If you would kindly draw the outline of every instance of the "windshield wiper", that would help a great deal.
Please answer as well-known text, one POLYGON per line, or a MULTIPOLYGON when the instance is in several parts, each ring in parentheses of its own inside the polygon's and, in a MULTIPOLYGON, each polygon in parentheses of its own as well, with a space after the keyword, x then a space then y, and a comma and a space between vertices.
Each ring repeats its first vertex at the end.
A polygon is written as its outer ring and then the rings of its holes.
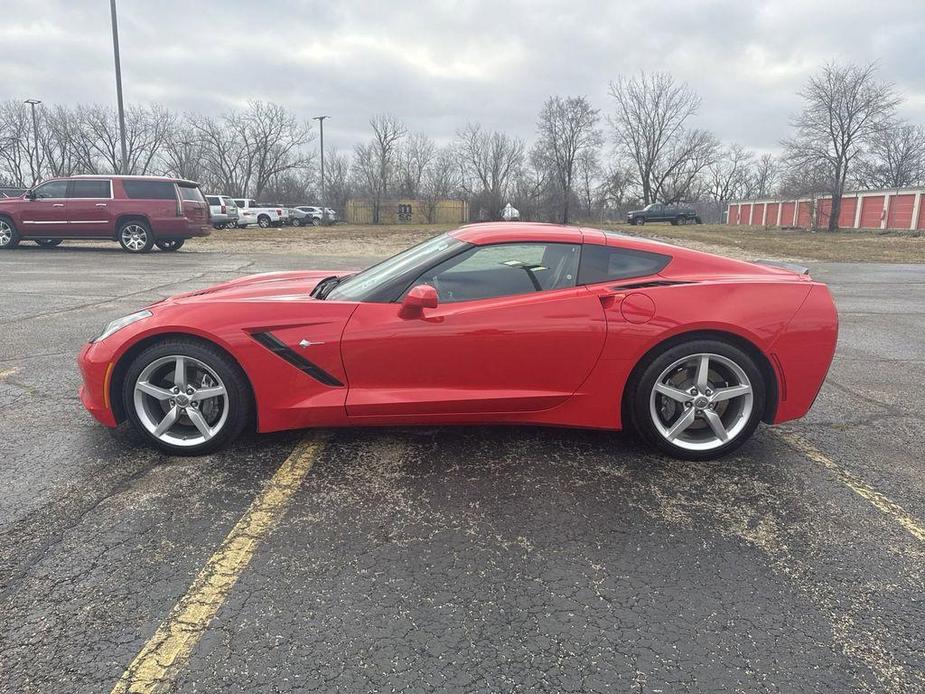
POLYGON ((341 276, 331 276, 323 278, 315 287, 309 295, 316 299, 323 300, 327 298, 327 297, 334 288, 343 281, 353 276, 353 273, 341 276))

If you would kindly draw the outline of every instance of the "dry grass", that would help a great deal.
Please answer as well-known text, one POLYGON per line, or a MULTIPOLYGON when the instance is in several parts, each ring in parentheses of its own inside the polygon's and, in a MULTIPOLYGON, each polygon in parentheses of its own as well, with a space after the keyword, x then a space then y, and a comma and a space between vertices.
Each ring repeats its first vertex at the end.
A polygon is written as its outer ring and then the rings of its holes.
MULTIPOLYGON (((775 230, 758 227, 711 225, 672 226, 658 224, 642 228, 623 225, 604 225, 609 229, 658 239, 684 246, 744 259, 770 258, 815 261, 909 263, 925 263, 925 237, 900 232, 842 231, 837 233, 775 230)), ((330 256, 386 257, 418 242, 453 228, 458 225, 386 225, 380 226, 340 224, 332 227, 284 228, 259 229, 253 228, 215 231, 209 238, 191 241, 190 250, 218 250, 238 253, 251 252, 330 256)))

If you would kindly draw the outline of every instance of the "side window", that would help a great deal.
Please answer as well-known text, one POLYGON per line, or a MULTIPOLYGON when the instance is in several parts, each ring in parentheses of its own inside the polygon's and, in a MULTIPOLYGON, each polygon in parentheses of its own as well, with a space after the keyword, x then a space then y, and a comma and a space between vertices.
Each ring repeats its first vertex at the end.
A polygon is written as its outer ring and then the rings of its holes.
POLYGON ((205 202, 202 194, 199 188, 194 186, 179 185, 178 188, 181 198, 186 201, 197 202, 205 202))
POLYGON ((520 244, 500 244, 476 247, 446 261, 426 272, 411 285, 428 284, 436 289, 441 302, 448 303, 529 293, 575 286, 581 245, 557 243, 524 243, 520 244))
POLYGON ((146 199, 177 200, 177 195, 174 184, 168 181, 146 180, 135 180, 123 179, 122 183, 126 196, 131 199, 146 199))
POLYGON ((107 180, 85 180, 79 179, 72 180, 68 189, 68 198, 94 199, 108 199, 111 197, 110 190, 110 182, 107 180))
POLYGON ((52 181, 44 184, 34 189, 35 199, 65 198, 68 182, 63 181, 52 181))
POLYGON ((240 208, 242 208, 246 207, 245 202, 245 201, 240 199, 236 199, 235 201, 234 199, 235 204, 240 208))
POLYGON ((615 280, 647 276, 660 272, 671 260, 670 256, 643 251, 587 243, 582 249, 578 283, 583 285, 615 280))

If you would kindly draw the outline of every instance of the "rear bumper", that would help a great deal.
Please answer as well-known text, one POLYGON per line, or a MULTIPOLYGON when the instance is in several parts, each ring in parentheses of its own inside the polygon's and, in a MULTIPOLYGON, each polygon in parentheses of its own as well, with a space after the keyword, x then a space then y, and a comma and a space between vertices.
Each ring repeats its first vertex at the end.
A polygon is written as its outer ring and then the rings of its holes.
POLYGON ((108 427, 114 427, 118 424, 113 412, 109 396, 109 380, 113 366, 112 355, 109 350, 101 349, 98 345, 91 343, 85 346, 78 355, 77 361, 83 380, 82 384, 79 389, 79 394, 82 404, 98 422, 108 427))
POLYGON ((194 221, 184 217, 172 217, 156 220, 152 220, 152 228, 155 238, 185 238, 202 237, 210 235, 212 230, 212 220, 201 221, 194 221))

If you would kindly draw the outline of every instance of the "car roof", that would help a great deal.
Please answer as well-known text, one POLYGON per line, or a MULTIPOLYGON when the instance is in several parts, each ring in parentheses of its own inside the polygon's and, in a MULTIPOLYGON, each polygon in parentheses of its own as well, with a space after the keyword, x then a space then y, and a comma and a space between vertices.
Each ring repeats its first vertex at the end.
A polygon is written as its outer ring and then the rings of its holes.
POLYGON ((101 179, 138 180, 158 181, 162 181, 188 185, 193 186, 199 186, 199 182, 171 177, 148 175, 126 175, 104 174, 78 174, 66 177, 58 177, 58 179, 71 179, 78 178, 101 179))

